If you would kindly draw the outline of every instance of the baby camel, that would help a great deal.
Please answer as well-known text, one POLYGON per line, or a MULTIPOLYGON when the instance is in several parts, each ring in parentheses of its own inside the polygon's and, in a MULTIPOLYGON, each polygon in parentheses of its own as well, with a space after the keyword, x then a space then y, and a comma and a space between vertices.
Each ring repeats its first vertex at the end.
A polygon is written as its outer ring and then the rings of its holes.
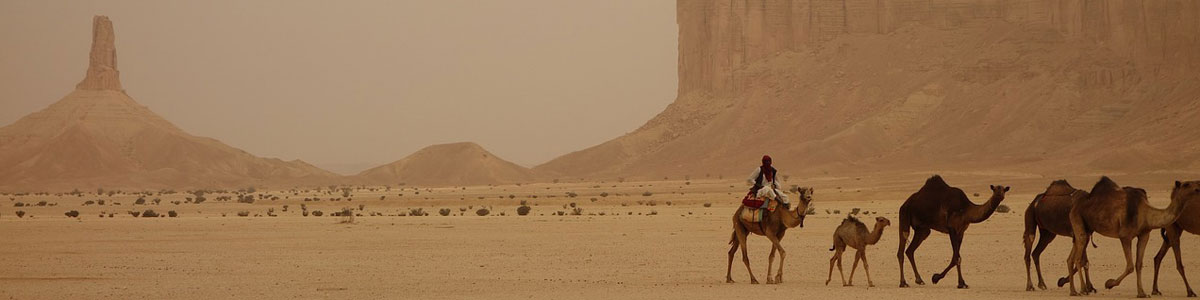
POLYGON ((833 236, 833 246, 829 251, 836 251, 830 261, 829 275, 825 284, 828 285, 831 280, 832 273, 835 263, 842 278, 843 286, 853 286, 853 277, 859 260, 862 260, 868 280, 868 287, 875 287, 870 277, 865 251, 867 245, 875 245, 880 239, 885 227, 890 225, 890 221, 882 217, 877 217, 873 232, 868 232, 865 224, 852 216, 848 216, 836 230, 833 236), (847 281, 842 270, 842 255, 847 246, 856 249, 855 259, 853 263, 849 281, 847 281))

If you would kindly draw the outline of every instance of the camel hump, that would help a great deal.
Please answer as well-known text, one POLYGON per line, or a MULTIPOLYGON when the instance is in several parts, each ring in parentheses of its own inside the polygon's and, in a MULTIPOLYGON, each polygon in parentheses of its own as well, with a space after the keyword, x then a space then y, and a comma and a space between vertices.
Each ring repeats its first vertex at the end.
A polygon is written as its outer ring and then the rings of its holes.
POLYGON ((1056 180, 1049 186, 1044 194, 1047 195, 1068 195, 1074 192, 1076 189, 1071 186, 1066 180, 1056 180))
POLYGON ((846 223, 850 223, 858 225, 865 225, 864 223, 855 217, 850 215, 847 215, 846 219, 844 219, 843 224, 846 223))
POLYGON ((1090 194, 1097 196, 1107 194, 1121 190, 1121 188, 1112 180, 1108 176, 1103 176, 1094 186, 1090 194))
POLYGON ((934 175, 926 180, 924 187, 928 187, 932 188, 935 187, 949 187, 949 186, 940 175, 934 175))

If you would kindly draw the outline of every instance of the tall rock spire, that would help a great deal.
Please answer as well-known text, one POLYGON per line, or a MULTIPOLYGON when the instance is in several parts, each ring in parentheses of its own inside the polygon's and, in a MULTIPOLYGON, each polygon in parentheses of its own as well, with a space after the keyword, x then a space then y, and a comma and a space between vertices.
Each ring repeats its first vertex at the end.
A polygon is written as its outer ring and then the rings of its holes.
POLYGON ((92 90, 123 90, 119 80, 119 73, 117 66, 115 43, 115 36, 112 24, 108 17, 98 15, 93 18, 93 39, 90 54, 90 63, 85 78, 77 85, 77 89, 92 90))

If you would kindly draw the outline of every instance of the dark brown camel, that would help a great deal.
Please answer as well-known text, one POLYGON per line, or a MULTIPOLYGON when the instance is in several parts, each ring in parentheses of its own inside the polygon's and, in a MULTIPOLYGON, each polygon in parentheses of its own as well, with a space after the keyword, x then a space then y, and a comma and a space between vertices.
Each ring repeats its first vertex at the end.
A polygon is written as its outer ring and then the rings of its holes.
MULTIPOLYGON (((1072 237, 1072 232, 1069 214, 1074 201, 1088 196, 1086 191, 1073 188, 1066 180, 1057 180, 1052 183, 1043 194, 1038 194, 1030 204, 1025 213, 1025 221, 1024 242, 1025 250, 1024 259, 1027 272, 1027 291, 1035 291, 1030 274, 1031 257, 1036 268, 1038 280, 1037 287, 1043 290, 1047 288, 1044 282, 1040 265, 1040 256, 1049 244, 1058 236, 1072 237), (1034 236, 1038 236, 1036 248, 1033 247, 1034 236)), ((1094 292, 1095 289, 1091 282, 1087 262, 1086 249, 1084 249, 1083 258, 1084 289, 1094 292)))
MULTIPOLYGON (((1137 271, 1138 298, 1147 298, 1141 282, 1141 273, 1145 249, 1152 229, 1161 228, 1175 223, 1183 208, 1186 199, 1176 194, 1167 209, 1158 209, 1150 206, 1144 190, 1139 188, 1121 187, 1107 177, 1102 177, 1091 190, 1088 197, 1078 200, 1071 209, 1070 215, 1074 240, 1071 254, 1067 260, 1068 276, 1059 280, 1059 286, 1070 283, 1070 295, 1079 295, 1075 287, 1074 276, 1082 266, 1082 253, 1094 233, 1120 239, 1126 259, 1126 268, 1122 274, 1115 279, 1108 279, 1105 284, 1107 290, 1119 285, 1125 277, 1137 271), (1137 258, 1136 263, 1131 249, 1133 238, 1137 238, 1137 258)), ((1084 294, 1090 293, 1085 290, 1084 294)))
POLYGON ((759 284, 751 269, 747 251, 747 238, 751 233, 764 236, 770 240, 772 247, 768 261, 767 284, 782 283, 782 273, 786 252, 779 244, 788 228, 802 227, 806 212, 812 200, 813 189, 805 187, 798 189, 800 195, 798 203, 793 211, 789 211, 781 207, 768 214, 758 223, 749 223, 742 220, 740 216, 745 206, 740 206, 733 216, 733 231, 730 242, 731 247, 728 253, 727 283, 734 283, 731 274, 733 258, 738 249, 742 248, 742 259, 750 275, 751 284, 759 284), (780 254, 780 265, 777 273, 773 279, 771 273, 776 251, 780 254))
MULTIPOLYGON (((1187 297, 1193 297, 1197 296, 1188 283, 1181 258, 1180 239, 1184 231, 1194 234, 1200 234, 1200 205, 1194 204, 1185 205, 1179 219, 1173 224, 1162 229, 1164 241, 1154 260, 1155 269, 1152 295, 1162 295, 1158 288, 1158 281, 1159 269, 1168 249, 1173 249, 1177 268, 1184 282, 1187 292, 1187 297)), ((1172 199, 1179 197, 1187 200, 1188 204, 1200 196, 1200 181, 1190 181, 1188 182, 1177 182, 1172 192, 1172 199)))
POLYGON ((989 200, 981 205, 974 205, 961 189, 949 186, 940 176, 934 175, 925 182, 921 189, 908 198, 901 207, 899 213, 899 244, 897 255, 900 266, 900 287, 909 287, 904 277, 904 256, 906 255, 911 263, 917 284, 924 284, 917 269, 914 257, 915 251, 928 236, 932 230, 948 234, 953 248, 953 255, 950 263, 942 273, 932 275, 933 284, 937 284, 951 269, 957 267, 958 279, 958 288, 968 288, 961 274, 961 262, 960 249, 964 234, 970 224, 983 222, 989 218, 1000 204, 1010 187, 991 185, 992 194, 989 200), (906 248, 910 229, 915 233, 911 244, 906 248))

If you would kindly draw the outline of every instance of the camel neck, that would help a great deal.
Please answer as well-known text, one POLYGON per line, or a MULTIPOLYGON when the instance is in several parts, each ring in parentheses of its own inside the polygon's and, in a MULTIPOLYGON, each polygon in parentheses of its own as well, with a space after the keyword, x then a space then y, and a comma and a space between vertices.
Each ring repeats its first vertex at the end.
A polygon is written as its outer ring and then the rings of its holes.
POLYGON ((884 230, 885 226, 881 222, 877 222, 874 229, 867 238, 866 244, 870 245, 874 245, 880 240, 884 230))
POLYGON ((1161 209, 1150 207, 1147 203, 1145 212, 1146 216, 1145 221, 1152 228, 1162 228, 1176 222, 1185 205, 1190 200, 1180 197, 1173 197, 1168 207, 1161 209))
MULTIPOLYGON (((781 207, 778 210, 781 216, 781 220, 784 225, 789 228, 793 228, 799 225, 800 222, 798 216, 792 211, 790 211, 781 207)), ((800 207, 796 207, 795 210, 800 211, 800 207)))
POLYGON ((988 201, 983 204, 979 205, 972 204, 969 208, 966 209, 966 219, 972 223, 979 223, 988 219, 995 211, 1003 197, 998 195, 993 194, 993 195, 988 201))

